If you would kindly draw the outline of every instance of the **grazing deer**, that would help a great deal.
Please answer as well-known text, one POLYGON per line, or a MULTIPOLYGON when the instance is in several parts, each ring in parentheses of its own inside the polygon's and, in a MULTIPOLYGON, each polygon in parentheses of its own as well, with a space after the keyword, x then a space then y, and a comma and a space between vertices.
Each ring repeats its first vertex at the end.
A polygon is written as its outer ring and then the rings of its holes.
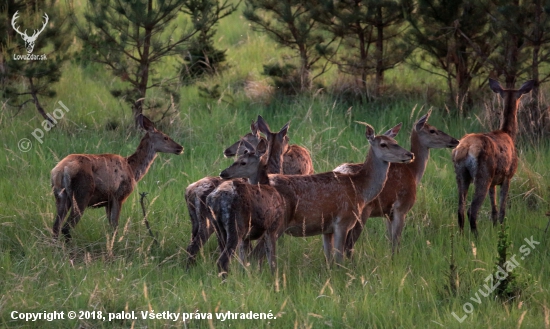
MULTIPOLYGON (((392 251, 395 252, 398 246, 406 215, 416 202, 416 189, 424 174, 430 153, 430 148, 452 148, 458 145, 459 141, 433 126, 429 125, 427 121, 431 113, 431 110, 415 123, 411 132, 411 151, 415 156, 414 161, 408 164, 400 163, 390 163, 387 181, 378 197, 366 205, 361 214, 361 219, 349 233, 346 242, 346 250, 347 256, 351 257, 354 245, 359 237, 364 226, 369 217, 386 217, 388 234, 392 242, 392 251)), ((363 164, 343 164, 334 169, 335 172, 347 174, 356 173, 361 170, 363 164)))
POLYGON ((219 247, 222 251, 218 261, 218 270, 224 275, 228 272, 229 262, 235 251, 240 246, 240 260, 246 265, 246 253, 249 241, 263 238, 269 265, 273 273, 276 268, 276 240, 283 222, 285 205, 283 199, 275 189, 269 185, 268 171, 269 149, 265 155, 265 144, 263 140, 259 142, 256 151, 248 141, 243 141, 244 153, 229 167, 221 172, 220 176, 226 179, 232 179, 223 183, 207 197, 207 205, 211 212, 209 220, 216 222, 215 226, 217 231, 219 247), (242 180, 233 178, 248 178, 248 183, 242 180))
POLYGON ((71 211, 66 223, 62 228, 62 232, 66 239, 71 239, 70 230, 76 226, 84 211, 88 207, 105 207, 107 216, 112 227, 116 230, 122 205, 134 189, 136 185, 148 171, 158 152, 178 154, 183 153, 183 147, 174 141, 168 136, 155 128, 154 124, 146 116, 140 115, 137 122, 147 133, 142 139, 135 153, 127 157, 114 154, 72 154, 67 156, 56 165, 51 172, 51 182, 56 203, 57 213, 53 229, 54 238, 58 238, 60 227, 69 211, 71 211))
MULTIPOLYGON (((284 159, 282 165, 283 174, 288 175, 309 175, 314 173, 313 165, 311 157, 307 149, 295 144, 293 144, 288 146, 283 155, 284 159)), ((251 125, 251 133, 247 134, 224 151, 225 157, 239 156, 243 154, 244 150, 242 146, 241 140, 245 140, 255 147, 263 137, 260 136, 257 122, 253 121, 251 125)))
POLYGON ((347 235, 360 219, 362 209, 380 193, 385 183, 390 162, 411 162, 414 158, 414 154, 399 146, 393 138, 401 128, 401 123, 380 136, 375 136, 374 129, 368 124, 366 128, 366 136, 371 147, 362 168, 357 173, 343 174, 335 172, 329 172, 312 175, 287 176, 283 175, 270 175, 270 183, 283 197, 286 202, 284 227, 285 233, 294 236, 310 236, 323 234, 323 242, 325 255, 328 262, 332 262, 333 252, 338 263, 342 262, 345 240, 347 235))
MULTIPOLYGON (((192 264, 195 260, 196 256, 202 247, 215 230, 211 223, 206 219, 209 211, 206 207, 206 202, 208 195, 214 191, 224 180, 219 177, 205 177, 196 182, 189 185, 186 190, 185 197, 192 225, 192 235, 191 240, 186 250, 188 255, 188 264, 192 264)), ((289 123, 285 124, 278 133, 273 133, 263 118, 258 116, 257 124, 252 123, 252 127, 254 135, 258 136, 260 131, 267 136, 265 142, 268 146, 269 154, 268 173, 281 173, 281 169, 283 164, 283 154, 288 147, 288 139, 286 136, 289 127, 289 123), (253 129, 257 129, 256 133, 253 129)), ((257 146, 260 139, 252 138, 253 139, 245 138, 240 142, 245 141, 255 147, 257 146)))
POLYGON ((514 143, 517 133, 517 114, 520 98, 525 94, 531 91, 534 85, 534 80, 526 81, 519 90, 509 89, 503 89, 496 80, 489 79, 489 85, 493 92, 498 93, 504 101, 504 109, 500 129, 487 133, 472 133, 464 136, 452 154, 455 170, 459 196, 458 209, 458 223, 462 232, 464 225, 464 211, 469 185, 473 180, 475 187, 475 192, 468 213, 471 229, 477 237, 476 221, 478 212, 488 192, 490 196, 492 211, 491 216, 493 222, 496 226, 497 216, 496 193, 496 186, 500 184, 500 209, 498 213, 499 221, 503 223, 506 207, 506 203, 510 182, 517 169, 518 159, 514 143))

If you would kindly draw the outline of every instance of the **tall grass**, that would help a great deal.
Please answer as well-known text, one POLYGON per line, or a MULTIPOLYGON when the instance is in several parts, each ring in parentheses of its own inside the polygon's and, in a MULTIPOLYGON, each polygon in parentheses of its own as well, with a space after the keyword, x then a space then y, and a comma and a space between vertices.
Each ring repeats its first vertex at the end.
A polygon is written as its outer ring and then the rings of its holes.
MULTIPOLYGON (((449 150, 433 150, 423 181, 419 187, 416 204, 407 217, 400 252, 392 257, 383 218, 369 219, 352 258, 340 266, 326 266, 320 236, 304 238, 284 236, 278 242, 278 269, 275 275, 254 265, 244 267, 233 260, 229 277, 223 283, 216 273, 217 245, 214 237, 207 243, 194 268, 184 268, 191 227, 183 196, 187 185, 207 175, 215 175, 232 162, 221 155, 224 148, 248 131, 250 120, 262 113, 274 130, 290 120, 290 140, 311 150, 316 172, 329 171, 344 162, 362 162, 368 150, 363 127, 353 121, 368 121, 379 133, 402 121, 405 126, 396 139, 409 148, 408 136, 415 121, 431 107, 435 108, 429 123, 458 138, 468 132, 488 130, 484 122, 476 119, 483 106, 466 117, 456 116, 420 93, 396 93, 390 98, 362 104, 333 99, 324 92, 293 98, 277 98, 268 104, 255 102, 246 97, 242 84, 249 75, 260 80, 261 64, 278 57, 272 42, 249 29, 237 12, 219 26, 220 43, 228 48, 229 70, 202 83, 209 86, 219 84, 234 98, 229 102, 200 98, 195 87, 182 88, 178 115, 172 123, 164 123, 159 127, 186 148, 182 155, 161 154, 123 207, 118 233, 114 237, 103 210, 88 209, 74 232, 73 242, 64 243, 51 240, 55 206, 48 175, 57 162, 70 153, 102 153, 131 154, 139 143, 142 134, 131 129, 130 111, 124 102, 111 98, 107 88, 118 82, 98 66, 80 67, 74 63, 66 64, 56 99, 43 104, 50 114, 60 99, 70 110, 55 128, 45 134, 41 145, 31 134, 43 121, 30 106, 14 118, 10 111, 0 113, 0 129, 3 150, 0 159, 0 324, 5 327, 73 328, 126 327, 210 328, 214 327, 377 328, 489 328, 549 328, 549 279, 547 226, 550 195, 550 143, 519 143, 520 165, 511 187, 507 223, 510 229, 511 252, 520 255, 519 249, 531 235, 539 243, 514 271, 527 283, 519 298, 504 302, 491 295, 477 304, 471 300, 493 270, 497 253, 497 229, 490 224, 488 202, 480 211, 479 238, 475 240, 467 228, 461 236, 456 225, 456 184, 449 150), (188 322, 164 320, 63 320, 32 323, 11 319, 11 312, 72 311, 118 312, 127 311, 184 312, 273 312, 275 320, 192 320, 188 322), (148 217, 161 245, 155 247, 143 223, 138 192, 148 192, 148 217), (456 292, 446 291, 452 235, 458 276, 456 292), (466 302, 473 303, 474 311, 460 324, 451 313, 463 316, 466 302), (28 137, 33 144, 29 152, 20 152, 17 141, 28 137)), ((411 83, 424 92, 438 83, 428 79, 415 85, 416 73, 403 67, 394 81, 396 90, 411 83)))

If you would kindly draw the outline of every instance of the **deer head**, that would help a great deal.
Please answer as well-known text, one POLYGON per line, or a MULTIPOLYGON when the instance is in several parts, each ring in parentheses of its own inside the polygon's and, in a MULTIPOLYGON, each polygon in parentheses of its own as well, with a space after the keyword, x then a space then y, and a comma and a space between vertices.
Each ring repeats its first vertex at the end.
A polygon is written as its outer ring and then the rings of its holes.
POLYGON ((12 26, 17 33, 21 35, 21 36, 25 42, 25 46, 29 55, 30 54, 32 53, 35 45, 35 42, 39 34, 43 31, 47 24, 49 20, 49 16, 45 13, 43 17, 44 17, 45 21, 41 29, 37 31, 38 30, 34 30, 34 32, 32 36, 28 36, 26 33, 26 28, 24 32, 21 32, 15 22, 19 16, 18 17, 18 12, 17 10, 12 19, 12 26))

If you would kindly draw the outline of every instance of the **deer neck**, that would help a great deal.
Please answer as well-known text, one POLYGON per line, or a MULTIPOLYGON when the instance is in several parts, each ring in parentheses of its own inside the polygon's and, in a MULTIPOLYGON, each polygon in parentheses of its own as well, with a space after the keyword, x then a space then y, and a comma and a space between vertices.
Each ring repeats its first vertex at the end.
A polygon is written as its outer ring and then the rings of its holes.
POLYGON ((414 161, 406 165, 412 172, 415 177, 416 184, 419 184, 425 172, 430 153, 429 148, 422 144, 418 136, 417 132, 413 129, 411 133, 410 139, 411 145, 411 151, 414 155, 414 161))
POLYGON ((269 151, 267 153, 271 155, 267 158, 266 168, 269 174, 282 174, 283 153, 281 152, 276 152, 280 154, 270 154, 273 152, 269 151))
POLYGON ((363 165, 363 169, 353 176, 362 177, 354 183, 357 187, 361 189, 364 199, 369 201, 375 198, 381 191, 386 181, 388 169, 390 164, 375 156, 371 146, 371 148, 363 165))
POLYGON ((511 95, 507 95, 504 99, 505 102, 502 121, 500 129, 501 130, 509 135, 514 141, 517 134, 518 127, 517 123, 517 119, 518 103, 520 101, 511 95))
POLYGON ((266 157, 262 157, 260 164, 257 171, 254 175, 249 177, 248 180, 249 184, 255 185, 260 184, 269 184, 268 169, 268 163, 267 159, 264 158, 266 157))
POLYGON ((140 181, 147 172, 157 155, 153 148, 152 144, 149 140, 149 134, 146 134, 141 140, 136 152, 127 158, 127 162, 132 169, 134 174, 134 178, 136 182, 140 181))

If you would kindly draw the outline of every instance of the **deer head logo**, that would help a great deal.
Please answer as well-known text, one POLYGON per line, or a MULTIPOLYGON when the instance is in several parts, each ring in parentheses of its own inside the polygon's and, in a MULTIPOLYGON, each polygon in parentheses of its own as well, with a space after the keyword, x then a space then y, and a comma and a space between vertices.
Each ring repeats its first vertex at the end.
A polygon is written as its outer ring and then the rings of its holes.
POLYGON ((12 19, 12 26, 17 33, 21 35, 21 36, 25 42, 25 46, 29 55, 30 54, 32 53, 35 45, 35 42, 39 34, 43 31, 47 24, 49 20, 49 16, 45 13, 43 17, 45 18, 45 22, 44 22, 42 27, 39 31, 35 30, 32 36, 28 36, 26 33, 26 28, 24 32, 19 31, 19 27, 18 25, 17 27, 15 22, 19 16, 18 17, 18 12, 17 10, 12 19))

